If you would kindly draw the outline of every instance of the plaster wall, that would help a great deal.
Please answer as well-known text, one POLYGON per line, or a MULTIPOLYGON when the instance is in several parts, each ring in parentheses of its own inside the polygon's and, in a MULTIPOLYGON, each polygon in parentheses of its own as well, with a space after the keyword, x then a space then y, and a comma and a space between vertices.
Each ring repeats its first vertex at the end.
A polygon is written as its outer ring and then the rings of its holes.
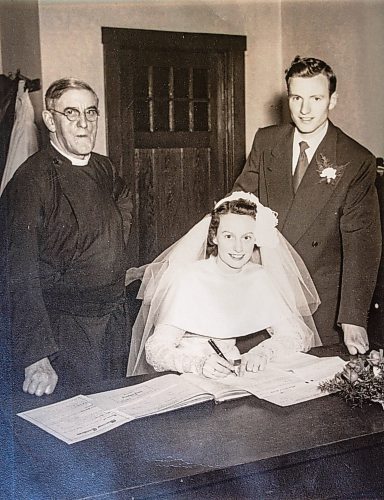
MULTIPOLYGON (((101 117, 96 150, 107 154, 107 141, 105 128, 103 52, 101 26, 245 35, 247 39, 246 68, 246 145, 249 152, 255 131, 258 127, 280 122, 282 113, 285 119, 289 119, 287 111, 282 105, 285 101, 284 69, 296 54, 311 55, 328 61, 337 73, 339 101, 331 116, 333 121, 378 156, 384 156, 384 115, 381 104, 384 100, 384 29, 384 0, 128 0, 119 2, 91 0, 0 0, 0 64, 3 73, 14 72, 18 68, 30 78, 41 78, 43 93, 54 79, 64 76, 76 76, 89 82, 100 96, 101 117)), ((42 107, 42 91, 30 94, 38 118, 42 107)))
MULTIPOLYGON (((31 79, 41 78, 42 71, 40 45, 39 8, 38 0, 2 0, 0 3, 0 29, 1 73, 7 74, 14 73, 19 69, 21 73, 31 79)), ((36 121, 40 124, 43 96, 42 91, 37 91, 30 94, 30 97, 35 110, 36 121)))
MULTIPOLYGON (((157 0, 113 2, 81 1, 71 2, 40 0, 39 5, 43 91, 55 79, 65 76, 75 76, 85 80, 93 86, 100 97, 101 114, 105 117, 103 59, 103 47, 101 41, 101 26, 113 27, 243 35, 247 36, 248 49, 246 55, 246 135, 247 149, 250 148, 255 131, 258 127, 277 122, 280 115, 279 102, 282 88, 281 71, 281 39, 280 0, 157 0)), ((107 153, 107 143, 105 129, 105 121, 101 119, 96 147, 97 152, 107 153)))
POLYGON ((282 52, 283 68, 287 67, 295 55, 308 55, 323 59, 331 65, 337 76, 338 105, 331 113, 331 119, 348 134, 367 147, 377 156, 384 156, 384 114, 383 110, 384 94, 384 0, 282 0, 282 52))

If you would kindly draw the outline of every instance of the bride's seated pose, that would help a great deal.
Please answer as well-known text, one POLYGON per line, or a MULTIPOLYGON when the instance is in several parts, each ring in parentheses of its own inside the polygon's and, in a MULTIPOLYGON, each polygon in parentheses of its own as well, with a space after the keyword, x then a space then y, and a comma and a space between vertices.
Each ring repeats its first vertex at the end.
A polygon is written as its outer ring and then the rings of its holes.
POLYGON ((317 292, 302 260, 277 229, 277 214, 261 204, 256 196, 243 192, 235 192, 217 203, 211 214, 200 221, 188 233, 146 267, 138 297, 143 300, 133 331, 127 374, 132 375, 156 371, 190 372, 213 378, 225 377, 235 370, 234 360, 241 359, 237 374, 263 369, 269 361, 289 352, 308 351, 311 347, 322 345, 311 316, 320 303, 317 292), (267 329, 269 337, 241 356, 236 344, 236 339, 267 329), (224 356, 215 353, 210 340, 214 342, 224 356))

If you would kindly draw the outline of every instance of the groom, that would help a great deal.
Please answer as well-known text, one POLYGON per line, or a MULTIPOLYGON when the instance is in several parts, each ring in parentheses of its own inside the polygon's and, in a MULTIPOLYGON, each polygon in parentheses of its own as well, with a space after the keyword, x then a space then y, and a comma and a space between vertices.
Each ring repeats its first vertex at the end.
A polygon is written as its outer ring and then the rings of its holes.
POLYGON ((293 124, 266 127, 258 130, 249 156, 242 172, 235 182, 233 191, 242 190, 255 193, 263 204, 278 212, 280 230, 301 256, 313 278, 322 302, 314 317, 323 344, 339 343, 342 332, 344 341, 351 354, 366 352, 369 347, 366 329, 368 312, 376 282, 381 250, 380 218, 377 195, 374 183, 376 172, 374 156, 366 149, 344 133, 328 120, 329 111, 335 107, 337 100, 335 74, 325 62, 314 58, 302 58, 297 56, 286 73, 289 107, 293 124))

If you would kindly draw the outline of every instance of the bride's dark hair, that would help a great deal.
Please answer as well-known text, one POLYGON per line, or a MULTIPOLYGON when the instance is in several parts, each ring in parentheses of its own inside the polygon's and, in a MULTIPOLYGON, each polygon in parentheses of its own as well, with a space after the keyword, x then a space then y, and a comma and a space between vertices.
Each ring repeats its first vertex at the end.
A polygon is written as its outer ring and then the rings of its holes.
POLYGON ((236 199, 238 200, 225 201, 218 207, 211 212, 211 222, 208 231, 206 251, 206 258, 212 255, 217 256, 217 245, 213 241, 216 236, 220 221, 220 216, 225 215, 230 213, 240 215, 247 215, 256 219, 257 208, 255 204, 242 198, 236 199))

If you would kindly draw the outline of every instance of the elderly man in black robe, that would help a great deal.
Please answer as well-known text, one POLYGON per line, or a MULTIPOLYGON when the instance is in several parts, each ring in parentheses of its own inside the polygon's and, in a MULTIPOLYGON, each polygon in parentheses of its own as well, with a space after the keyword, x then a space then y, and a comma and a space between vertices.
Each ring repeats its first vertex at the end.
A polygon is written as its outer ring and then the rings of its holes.
POLYGON ((39 396, 52 393, 58 382, 77 386, 92 381, 125 376, 131 328, 125 298, 126 245, 131 222, 132 203, 128 188, 108 158, 92 152, 95 142, 99 115, 97 95, 87 83, 71 78, 55 81, 46 92, 43 119, 51 137, 48 147, 32 156, 19 168, 3 194, 7 205, 8 286, 10 294, 12 344, 15 367, 24 372, 23 391, 39 396))

